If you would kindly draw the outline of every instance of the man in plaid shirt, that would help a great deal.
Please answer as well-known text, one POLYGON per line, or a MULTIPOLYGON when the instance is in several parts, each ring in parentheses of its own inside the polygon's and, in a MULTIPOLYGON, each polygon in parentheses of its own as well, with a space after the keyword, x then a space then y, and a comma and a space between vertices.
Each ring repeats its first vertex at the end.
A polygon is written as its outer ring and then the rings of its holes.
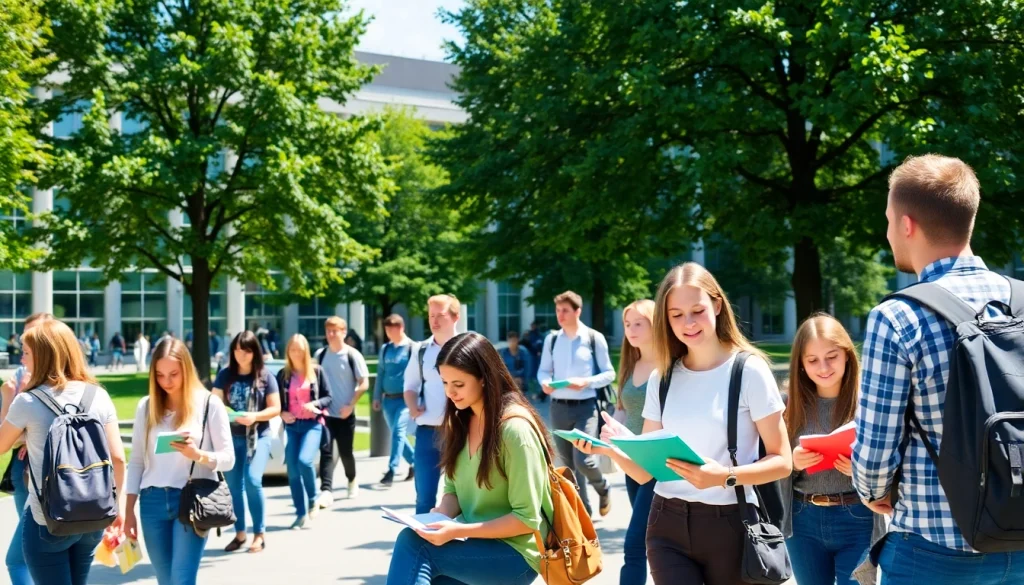
MULTIPOLYGON (((863 353, 861 395, 856 420, 857 431, 852 460, 854 486, 867 505, 877 513, 893 515, 889 533, 872 555, 883 570, 883 584, 956 583, 990 584, 1024 582, 1024 552, 980 554, 972 550, 955 524, 935 466, 918 434, 905 427, 904 418, 909 401, 933 444, 941 450, 943 410, 951 352, 957 336, 952 325, 911 300, 891 299, 876 307, 868 316, 863 353), (895 508, 890 505, 890 492, 896 471, 903 468, 895 508), (899 447, 906 433, 911 434, 904 454, 899 447)), ((931 155, 908 158, 890 177, 887 211, 888 237, 898 271, 918 274, 921 281, 938 283, 980 311, 993 299, 1009 303, 1011 289, 1006 279, 990 270, 970 249, 970 239, 980 199, 978 181, 972 169, 958 159, 931 155)))

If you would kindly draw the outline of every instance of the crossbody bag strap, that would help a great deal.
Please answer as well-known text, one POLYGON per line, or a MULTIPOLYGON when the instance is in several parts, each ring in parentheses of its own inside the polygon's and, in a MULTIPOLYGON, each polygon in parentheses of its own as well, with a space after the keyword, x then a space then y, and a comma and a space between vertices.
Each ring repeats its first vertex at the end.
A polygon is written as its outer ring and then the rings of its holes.
MULTIPOLYGON (((728 450, 733 467, 739 467, 737 455, 738 445, 737 435, 739 402, 741 390, 742 376, 745 363, 750 354, 744 351, 737 353, 732 367, 730 379, 728 408, 727 412, 728 420, 727 424, 728 450)), ((746 517, 747 505, 744 486, 736 485, 735 489, 741 516, 746 517)))
MULTIPOLYGON (((204 403, 204 411, 201 438, 198 447, 201 451, 205 439, 207 423, 208 422, 209 406, 211 397, 208 393, 204 403)), ((190 466, 189 481, 191 481, 196 463, 194 460, 190 466)), ((217 471, 218 478, 222 479, 221 473, 217 471)))

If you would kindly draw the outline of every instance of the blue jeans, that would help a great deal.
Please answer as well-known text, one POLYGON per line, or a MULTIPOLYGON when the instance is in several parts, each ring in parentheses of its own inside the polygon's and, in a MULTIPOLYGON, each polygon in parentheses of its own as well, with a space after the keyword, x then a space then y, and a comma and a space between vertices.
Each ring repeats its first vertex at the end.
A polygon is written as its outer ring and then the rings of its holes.
POLYGON ((265 496, 263 489, 263 474, 270 457, 271 439, 270 435, 257 439, 255 452, 251 461, 247 457, 246 440, 244 436, 233 436, 233 444, 236 458, 234 468, 224 474, 232 497, 234 512, 236 516, 235 530, 239 533, 246 532, 245 512, 247 499, 249 510, 252 516, 254 534, 262 534, 265 528, 264 519, 265 496))
POLYGON ((652 480, 642 485, 627 476, 626 481, 627 491, 632 508, 632 513, 625 536, 623 545, 624 563, 620 571, 620 585, 645 585, 647 581, 647 555, 646 542, 647 526, 656 482, 652 480))
POLYGON ((29 459, 20 460, 17 455, 21 448, 17 448, 12 451, 11 468, 11 478, 15 488, 14 497, 15 508, 19 513, 19 520, 15 528, 11 542, 6 555, 6 564, 12 585, 32 585, 33 581, 24 557, 22 542, 23 524, 21 520, 22 513, 25 509, 29 494, 24 475, 29 459))
POLYGON ((416 514, 427 513, 436 506, 438 487, 441 476, 440 463, 441 454, 436 444, 437 436, 435 427, 416 426, 416 446, 414 454, 416 473, 414 479, 416 491, 416 514))
POLYGON ((179 506, 181 490, 176 488, 161 488, 151 487, 141 491, 139 499, 139 518, 143 539, 159 585, 195 585, 207 537, 200 537, 190 528, 185 527, 178 519, 179 506))
POLYGON ((313 465, 314 458, 320 450, 321 444, 322 426, 315 420, 298 420, 293 423, 285 426, 287 437, 285 456, 290 491, 298 518, 306 516, 310 505, 314 500, 317 494, 316 475, 313 465))
POLYGON ((391 447, 389 463, 389 468, 393 474, 398 470, 400 454, 411 466, 414 462, 414 452, 407 439, 407 431, 410 418, 408 409, 401 395, 393 397, 383 396, 382 401, 382 410, 391 433, 391 447))
POLYGON ((878 559, 882 572, 881 585, 963 585, 1004 585, 1024 583, 1024 551, 1001 553, 980 554, 953 550, 930 542, 917 534, 898 532, 892 532, 887 535, 878 559))
POLYGON ((817 506, 794 499, 792 513, 793 535, 785 541, 790 555, 795 578, 800 585, 857 585, 851 574, 870 548, 874 514, 863 504, 828 506, 817 506))
POLYGON ((48 585, 86 585, 94 555, 94 550, 101 540, 103 532, 98 531, 70 536, 52 536, 46 527, 38 525, 34 520, 30 511, 25 510, 21 522, 23 530, 22 546, 25 560, 34 582, 48 585))
POLYGON ((466 541, 452 541, 440 547, 430 544, 410 529, 406 528, 401 532, 396 541, 385 585, 529 585, 539 575, 514 548, 501 540, 487 539, 470 539, 466 541))

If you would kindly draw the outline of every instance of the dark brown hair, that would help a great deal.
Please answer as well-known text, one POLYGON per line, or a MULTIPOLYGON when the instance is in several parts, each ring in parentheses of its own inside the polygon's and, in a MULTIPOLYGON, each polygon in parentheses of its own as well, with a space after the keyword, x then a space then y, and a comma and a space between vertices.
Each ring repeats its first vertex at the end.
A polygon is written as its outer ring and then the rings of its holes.
MULTIPOLYGON (((475 332, 468 332, 453 337, 442 348, 436 361, 438 367, 443 365, 455 368, 480 380, 483 392, 484 414, 484 428, 480 464, 477 476, 477 485, 485 489, 491 489, 490 474, 492 468, 496 468, 503 478, 508 478, 507 471, 501 467, 501 429, 504 417, 517 410, 525 410, 543 437, 544 448, 553 461, 554 453, 552 443, 542 419, 519 389, 500 356, 488 339, 475 332)), ((441 469, 448 478, 454 478, 458 456, 466 445, 470 421, 474 414, 469 407, 461 411, 448 399, 442 428, 441 459, 441 469)))
POLYGON ((928 240, 936 244, 945 245, 967 244, 971 238, 980 201, 980 184, 972 168, 959 159, 930 154, 925 156, 909 157, 889 177, 889 191, 893 208, 898 217, 908 215, 919 224, 928 240))
POLYGON ((404 326, 404 320, 401 315, 393 313, 383 319, 383 326, 387 327, 394 326, 404 326))
POLYGON ((240 376, 239 369, 239 365, 234 354, 235 349, 240 349, 253 353, 253 358, 251 369, 251 373, 254 378, 254 384, 258 384, 261 377, 264 366, 263 350, 259 340, 255 334, 251 331, 245 330, 235 336, 230 345, 228 370, 230 374, 228 375, 227 387, 222 390, 229 391, 230 387, 234 380, 240 376))
POLYGON ((566 291, 554 297, 554 304, 556 305, 564 303, 572 306, 574 310, 579 310, 582 306, 582 299, 580 295, 572 291, 566 291))

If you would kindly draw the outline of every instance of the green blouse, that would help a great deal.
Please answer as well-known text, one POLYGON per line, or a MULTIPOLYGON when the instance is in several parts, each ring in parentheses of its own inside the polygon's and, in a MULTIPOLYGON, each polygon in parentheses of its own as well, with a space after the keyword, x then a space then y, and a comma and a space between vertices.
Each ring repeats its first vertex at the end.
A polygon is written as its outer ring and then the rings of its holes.
MULTIPOLYGON (((511 418, 502 425, 502 440, 499 460, 509 479, 504 478, 495 467, 490 472, 491 490, 477 485, 477 477, 481 457, 470 457, 468 442, 460 453, 456 462, 454 478, 445 477, 444 494, 455 494, 461 509, 460 521, 468 523, 488 522, 511 513, 532 530, 540 530, 542 538, 546 538, 548 527, 541 515, 542 509, 546 518, 552 518, 552 504, 547 466, 542 444, 528 421, 521 418, 511 418)), ((501 539, 523 556, 530 566, 539 571, 540 555, 532 533, 501 539)))

